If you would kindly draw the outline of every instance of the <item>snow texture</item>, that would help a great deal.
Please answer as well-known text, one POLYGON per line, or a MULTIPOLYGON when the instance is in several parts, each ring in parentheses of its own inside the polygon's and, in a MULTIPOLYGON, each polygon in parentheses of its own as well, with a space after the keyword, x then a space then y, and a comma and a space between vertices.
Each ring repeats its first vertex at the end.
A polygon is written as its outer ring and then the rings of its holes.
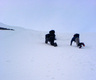
POLYGON ((45 44, 44 42, 45 42, 44 38, 46 33, 49 33, 47 32, 43 32, 25 29, 17 27, 18 28, 14 27, 12 28, 16 30, 14 31, 0 31, 0 80, 96 80, 96 35, 95 35, 96 33, 84 33, 80 34, 80 39, 82 43, 82 41, 86 44, 84 45, 86 46, 81 49, 78 48, 74 42, 72 46, 70 46, 70 41, 74 33, 56 33, 56 37, 57 39, 56 41, 58 45, 58 47, 54 47, 49 44, 45 44))

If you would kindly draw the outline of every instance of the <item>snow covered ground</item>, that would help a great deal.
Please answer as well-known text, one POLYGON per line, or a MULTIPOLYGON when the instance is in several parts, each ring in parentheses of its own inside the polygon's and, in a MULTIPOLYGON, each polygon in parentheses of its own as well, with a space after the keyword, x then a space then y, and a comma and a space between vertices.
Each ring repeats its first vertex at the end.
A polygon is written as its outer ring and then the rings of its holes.
POLYGON ((96 80, 96 39, 96 33, 81 33, 80 36, 80 40, 84 42, 85 42, 85 47, 84 47, 81 49, 77 48, 75 43, 73 43, 73 46, 70 46, 70 41, 74 33, 56 33, 57 40, 55 41, 58 43, 58 47, 55 47, 45 44, 44 38, 46 33, 49 33, 47 32, 42 32, 24 29, 22 28, 15 28, 14 26, 15 30, 16 31, 12 31, 6 30, 0 31, 0 80, 96 80))

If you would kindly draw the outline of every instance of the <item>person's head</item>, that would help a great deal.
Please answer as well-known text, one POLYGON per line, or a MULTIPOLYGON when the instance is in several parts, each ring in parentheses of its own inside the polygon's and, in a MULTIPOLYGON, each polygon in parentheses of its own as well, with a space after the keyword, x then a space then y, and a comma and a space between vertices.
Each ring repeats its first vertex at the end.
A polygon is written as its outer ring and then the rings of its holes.
POLYGON ((51 30, 50 32, 49 30, 49 34, 55 34, 55 30, 51 30))
POLYGON ((77 33, 73 35, 75 37, 79 37, 81 35, 77 33))

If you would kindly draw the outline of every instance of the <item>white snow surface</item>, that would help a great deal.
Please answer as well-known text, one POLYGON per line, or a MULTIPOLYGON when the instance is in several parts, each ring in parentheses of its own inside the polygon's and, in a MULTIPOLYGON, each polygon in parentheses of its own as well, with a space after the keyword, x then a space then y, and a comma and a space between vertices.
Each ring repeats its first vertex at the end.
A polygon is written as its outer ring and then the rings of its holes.
POLYGON ((49 33, 47 32, 43 32, 25 29, 21 28, 19 30, 19 26, 18 28, 13 27, 15 28, 15 31, 4 30, 0 30, 0 80, 96 80, 96 33, 84 33, 80 34, 80 40, 84 42, 86 46, 81 49, 78 48, 74 42, 72 47, 71 45, 70 47, 70 41, 74 33, 57 33, 56 31, 56 36, 57 40, 56 41, 58 45, 58 47, 54 47, 49 44, 45 44, 45 34, 49 33))

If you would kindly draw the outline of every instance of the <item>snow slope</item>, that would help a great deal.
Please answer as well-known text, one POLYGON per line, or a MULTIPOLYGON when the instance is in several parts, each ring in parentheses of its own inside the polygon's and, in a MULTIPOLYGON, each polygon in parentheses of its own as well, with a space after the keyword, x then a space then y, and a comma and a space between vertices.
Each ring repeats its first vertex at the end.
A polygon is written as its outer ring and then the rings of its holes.
POLYGON ((0 80, 96 80, 96 46, 95 48, 96 42, 96 37, 95 33, 84 33, 80 34, 80 40, 84 42, 86 46, 81 49, 77 48, 75 44, 74 42, 72 47, 71 45, 70 47, 70 41, 73 35, 73 33, 56 33, 57 37, 57 38, 56 42, 58 43, 58 47, 54 47, 46 44, 44 42, 44 37, 47 32, 42 32, 18 28, 18 29, 14 27, 15 29, 15 31, 0 31, 0 80))

